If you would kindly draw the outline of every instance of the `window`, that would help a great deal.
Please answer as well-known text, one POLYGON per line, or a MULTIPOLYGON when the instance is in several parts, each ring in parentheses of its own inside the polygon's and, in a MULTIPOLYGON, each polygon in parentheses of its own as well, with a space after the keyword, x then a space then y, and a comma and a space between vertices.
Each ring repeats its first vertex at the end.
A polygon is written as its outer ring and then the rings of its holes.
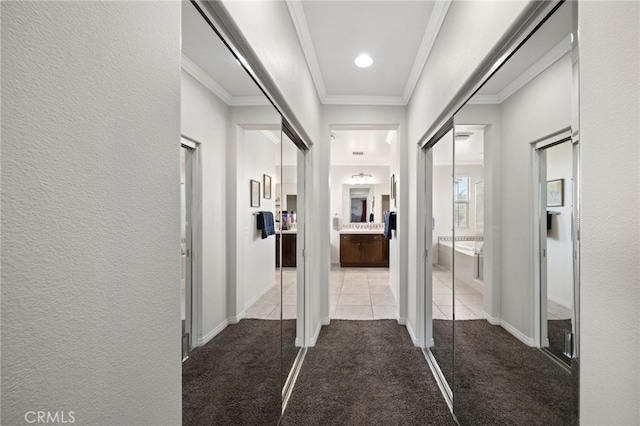
POLYGON ((470 179, 469 176, 456 176, 454 180, 454 227, 459 228, 465 228, 469 227, 469 183, 470 179))

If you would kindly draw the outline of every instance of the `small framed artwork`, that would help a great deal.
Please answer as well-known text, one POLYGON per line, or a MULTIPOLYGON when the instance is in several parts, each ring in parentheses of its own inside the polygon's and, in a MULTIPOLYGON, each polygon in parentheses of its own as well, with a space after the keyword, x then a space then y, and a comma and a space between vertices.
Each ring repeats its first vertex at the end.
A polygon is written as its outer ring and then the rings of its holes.
POLYGON ((250 180, 250 206, 253 207, 260 207, 260 185, 259 181, 254 180, 250 180))
POLYGON ((271 199, 271 178, 269 175, 263 174, 263 198, 267 199, 271 199))
POLYGON ((564 205, 564 179, 557 179, 553 180, 547 181, 547 207, 558 207, 564 205))

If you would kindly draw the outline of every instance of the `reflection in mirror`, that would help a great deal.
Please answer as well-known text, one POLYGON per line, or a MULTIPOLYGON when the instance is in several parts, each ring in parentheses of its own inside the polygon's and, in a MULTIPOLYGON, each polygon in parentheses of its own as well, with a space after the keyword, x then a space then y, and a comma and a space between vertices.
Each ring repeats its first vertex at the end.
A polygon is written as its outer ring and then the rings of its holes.
POLYGON ((572 205, 575 171, 577 167, 576 142, 571 140, 573 83, 572 36, 572 4, 568 2, 562 4, 549 18, 482 87, 455 116, 455 172, 456 188, 454 192, 455 252, 454 413, 461 424, 479 423, 484 419, 496 424, 578 424, 577 379, 575 294, 578 284, 573 273, 575 244, 572 233, 579 213, 572 205), (546 228, 549 216, 551 228, 546 228))
POLYGON ((277 178, 275 198, 275 206, 279 228, 277 239, 277 264, 281 267, 279 271, 279 279, 282 292, 282 377, 283 395, 292 387, 292 372, 299 353, 299 347, 303 346, 304 336, 303 315, 305 282, 304 277, 304 261, 301 250, 304 246, 304 226, 305 222, 304 201, 304 159, 305 151, 299 149, 286 132, 282 130, 281 137, 281 154, 276 160, 276 174, 277 178))
POLYGON ((276 238, 268 216, 275 212, 275 198, 270 192, 276 176, 276 163, 280 155, 280 115, 215 32, 207 11, 200 10, 192 3, 184 2, 182 8, 182 134, 195 142, 201 181, 196 185, 201 202, 194 206, 202 244, 194 246, 193 258, 202 260, 193 270, 194 281, 192 303, 195 347, 183 365, 183 423, 227 425, 250 424, 277 424, 281 415, 281 318, 282 294, 276 262, 276 238))
POLYGON ((427 168, 426 172, 427 188, 427 210, 431 209, 431 228, 427 227, 427 241, 431 240, 431 266, 432 274, 427 276, 427 288, 429 288, 428 281, 431 280, 432 323, 432 343, 430 350, 450 390, 453 386, 453 305, 454 301, 453 294, 454 281, 453 276, 454 257, 453 252, 453 240, 457 231, 453 225, 454 212, 453 207, 454 182, 453 177, 453 151, 454 147, 453 130, 450 130, 427 151, 427 168))

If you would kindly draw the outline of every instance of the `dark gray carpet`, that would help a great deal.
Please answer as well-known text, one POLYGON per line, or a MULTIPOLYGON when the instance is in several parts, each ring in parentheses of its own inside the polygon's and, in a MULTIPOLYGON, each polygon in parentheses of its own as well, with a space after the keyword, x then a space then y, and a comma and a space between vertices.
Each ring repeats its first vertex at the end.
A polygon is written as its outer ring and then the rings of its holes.
MULTIPOLYGON (((297 349, 289 347, 281 348, 281 323, 277 321, 244 319, 237 324, 229 326, 204 346, 195 349, 183 364, 182 372, 183 386, 183 425, 257 425, 277 425, 281 412, 281 381, 288 373, 297 353, 297 349), (281 372, 281 365, 285 366, 281 372)), ((295 333, 295 320, 282 321, 283 341, 291 342, 295 333)))
POLYGON ((399 326, 395 320, 362 321, 332 320, 330 325, 323 327, 316 346, 309 349, 284 415, 282 424, 287 426, 326 425, 456 425, 439 390, 420 349, 414 346, 404 326, 399 326))
POLYGON ((454 411, 461 425, 578 425, 578 416, 576 394, 573 387, 574 378, 540 350, 525 345, 499 326, 493 326, 484 320, 455 321, 455 362, 454 411))

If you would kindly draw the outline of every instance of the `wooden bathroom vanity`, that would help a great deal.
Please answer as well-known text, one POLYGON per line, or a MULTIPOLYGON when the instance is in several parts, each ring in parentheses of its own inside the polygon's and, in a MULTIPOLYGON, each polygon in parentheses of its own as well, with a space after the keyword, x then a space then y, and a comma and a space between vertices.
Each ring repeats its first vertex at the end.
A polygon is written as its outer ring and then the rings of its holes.
POLYGON ((341 267, 389 267, 389 242, 382 233, 377 232, 349 231, 341 231, 340 236, 340 263, 341 267))

